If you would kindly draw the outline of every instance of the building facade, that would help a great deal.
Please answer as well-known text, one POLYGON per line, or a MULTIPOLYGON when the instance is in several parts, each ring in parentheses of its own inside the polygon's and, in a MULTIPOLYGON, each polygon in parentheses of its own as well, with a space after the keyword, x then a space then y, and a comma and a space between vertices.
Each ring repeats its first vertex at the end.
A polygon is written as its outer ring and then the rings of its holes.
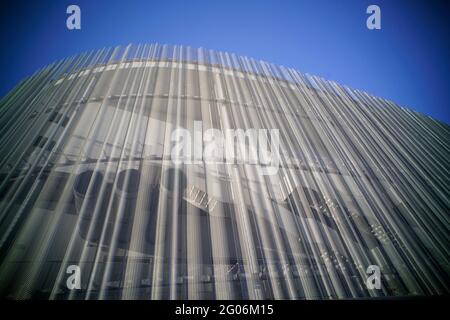
POLYGON ((18 84, 0 103, 0 297, 15 299, 334 299, 444 295, 449 293, 450 126, 377 97, 287 68, 211 50, 152 44, 105 49, 69 58, 46 67, 18 84), (174 133, 179 128, 201 139, 188 144, 189 150, 202 150, 208 139, 201 135, 208 130, 244 132, 244 137, 233 150, 224 148, 225 156, 247 145, 252 151, 255 144, 246 130, 278 131, 277 162, 269 164, 234 160, 206 161, 202 153, 192 161, 174 161, 174 133))

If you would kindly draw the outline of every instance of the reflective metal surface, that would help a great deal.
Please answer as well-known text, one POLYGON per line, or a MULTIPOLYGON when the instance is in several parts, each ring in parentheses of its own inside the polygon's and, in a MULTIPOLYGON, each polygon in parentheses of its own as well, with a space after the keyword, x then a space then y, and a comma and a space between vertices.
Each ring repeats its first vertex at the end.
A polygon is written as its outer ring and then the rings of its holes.
POLYGON ((42 69, 16 86, 0 103, 0 296, 16 299, 324 299, 449 294, 450 126, 396 105, 392 102, 287 68, 215 51, 163 45, 140 45, 102 50, 70 58, 42 69), (275 175, 261 175, 258 165, 234 163, 174 163, 171 159, 171 133, 177 128, 185 128, 194 134, 194 121, 202 121, 204 129, 242 129, 255 128, 278 129, 280 133, 280 163, 275 175), (367 268, 371 265, 381 267, 381 289, 367 289, 367 268), (80 266, 81 289, 71 290, 67 286, 69 265, 80 266))

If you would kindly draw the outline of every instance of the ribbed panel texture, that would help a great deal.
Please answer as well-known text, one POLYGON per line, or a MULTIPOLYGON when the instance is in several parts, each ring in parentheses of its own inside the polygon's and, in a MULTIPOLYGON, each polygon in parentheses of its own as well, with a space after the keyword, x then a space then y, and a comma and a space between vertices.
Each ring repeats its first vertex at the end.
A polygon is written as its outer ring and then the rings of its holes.
POLYGON ((48 299, 335 299, 445 295, 449 293, 450 126, 381 98, 287 68, 226 53, 186 47, 152 44, 105 49, 69 58, 44 68, 20 83, 0 101, 0 297, 19 299, 41 298, 48 299), (210 129, 277 129, 280 135, 280 160, 275 174, 262 174, 259 164, 197 161, 193 163, 173 163, 171 136, 175 129, 183 128, 195 135, 195 123, 201 121, 203 131, 210 129), (366 269, 371 265, 380 266, 381 289, 368 289, 366 269), (70 290, 66 284, 69 265, 80 266, 81 289, 70 290))

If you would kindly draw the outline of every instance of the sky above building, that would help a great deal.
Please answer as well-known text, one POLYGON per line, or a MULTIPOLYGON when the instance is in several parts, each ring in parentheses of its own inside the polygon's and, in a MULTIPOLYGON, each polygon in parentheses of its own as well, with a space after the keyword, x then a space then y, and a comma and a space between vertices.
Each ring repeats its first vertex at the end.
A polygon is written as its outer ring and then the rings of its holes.
POLYGON ((403 106, 450 124, 450 95, 449 91, 450 75, 450 5, 445 1, 371 1, 360 0, 324 1, 274 1, 270 0, 184 1, 139 1, 135 0, 119 1, 28 1, 18 0, 9 5, 3 4, 0 15, 1 41, 0 59, 1 69, 0 96, 4 95, 22 79, 44 66, 57 60, 79 53, 101 48, 132 43, 161 43, 185 45, 230 52, 297 69, 301 72, 316 75, 393 101, 403 106), (66 26, 66 7, 76 3, 81 9, 81 30, 68 30, 66 26), (369 30, 366 26, 367 15, 366 10, 370 4, 377 4, 381 10, 381 30, 369 30))

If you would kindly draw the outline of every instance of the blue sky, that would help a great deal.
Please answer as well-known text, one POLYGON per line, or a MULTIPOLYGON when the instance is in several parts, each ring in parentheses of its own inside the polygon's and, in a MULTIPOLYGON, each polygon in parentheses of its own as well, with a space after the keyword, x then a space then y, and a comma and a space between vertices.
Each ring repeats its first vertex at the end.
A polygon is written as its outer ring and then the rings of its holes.
POLYGON ((157 1, 150 0, 104 1, 26 1, 18 0, 8 6, 2 3, 0 27, 0 38, 2 45, 0 52, 1 75, 0 97, 9 91, 18 81, 31 74, 38 68, 70 55, 94 49, 131 43, 155 43, 180 44, 232 52, 297 69, 302 72, 317 75, 387 99, 450 124, 450 96, 449 92, 450 76, 450 5, 444 1, 371 0, 309 1, 236 0, 182 1, 175 0, 157 1), (66 28, 66 7, 71 4, 79 4, 82 14, 82 30, 70 31, 66 28), (368 30, 366 26, 366 7, 371 4, 378 4, 381 9, 382 30, 368 30))

